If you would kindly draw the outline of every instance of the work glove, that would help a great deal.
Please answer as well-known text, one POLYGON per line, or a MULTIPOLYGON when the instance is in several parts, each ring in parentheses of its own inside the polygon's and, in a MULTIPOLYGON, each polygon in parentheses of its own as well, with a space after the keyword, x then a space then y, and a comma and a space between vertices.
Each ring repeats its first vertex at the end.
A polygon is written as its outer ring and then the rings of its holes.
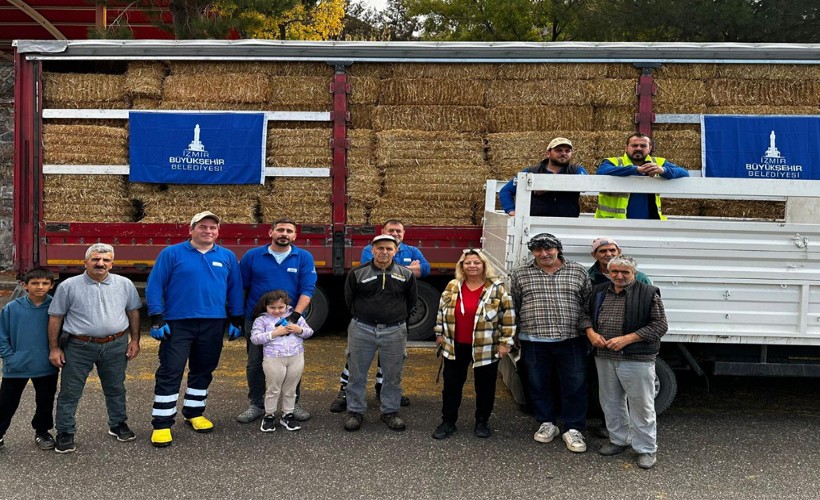
POLYGON ((302 314, 294 310, 287 318, 287 320, 291 323, 296 324, 298 321, 302 316, 302 314))
POLYGON ((233 316, 229 319, 230 323, 228 329, 228 340, 232 341, 244 336, 242 325, 243 321, 243 316, 233 316))
POLYGON ((171 334, 170 328, 161 315, 152 315, 150 317, 152 326, 150 332, 151 337, 155 339, 160 341, 165 340, 169 338, 171 334))

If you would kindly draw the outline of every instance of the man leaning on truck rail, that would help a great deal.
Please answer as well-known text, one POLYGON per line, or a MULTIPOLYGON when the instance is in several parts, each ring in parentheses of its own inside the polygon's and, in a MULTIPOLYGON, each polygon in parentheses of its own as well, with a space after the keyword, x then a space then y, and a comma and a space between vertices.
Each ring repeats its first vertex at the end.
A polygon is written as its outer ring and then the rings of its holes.
POLYGON ((604 415, 610 441, 599 449, 600 455, 611 456, 625 452, 631 446, 638 453, 637 464, 640 468, 649 469, 656 465, 657 435, 655 404, 657 377, 655 371, 655 360, 660 348, 660 338, 669 330, 659 288, 636 281, 637 262, 628 256, 616 256, 608 264, 611 283, 598 285, 593 288, 588 305, 588 314, 583 324, 587 337, 594 348, 599 385, 599 399, 604 415))
POLYGON ((587 388, 587 347, 581 326, 588 313, 587 306, 591 287, 586 269, 581 264, 564 259, 561 241, 552 234, 540 233, 529 239, 528 246, 534 257, 533 261, 514 270, 510 277, 511 291, 517 314, 518 337, 521 347, 521 359, 526 366, 530 402, 536 419, 540 426, 534 436, 535 442, 548 443, 560 434, 553 394, 552 373, 557 372, 560 384, 561 418, 564 427, 563 440, 570 451, 579 453, 587 450, 582 432, 586 429, 588 393, 587 388))
MULTIPOLYGON (((661 157, 652 157, 651 154, 654 150, 654 143, 650 137, 641 133, 634 133, 627 138, 625 155, 618 157, 610 157, 603 160, 596 171, 596 175, 631 176, 639 175, 653 177, 657 177, 669 180, 689 176, 689 171, 661 157)), ((614 193, 600 192, 598 202, 595 218, 636 219, 644 219, 667 220, 662 212, 660 195, 656 194, 636 193, 614 193)))
MULTIPOLYGON (((525 168, 522 172, 538 174, 572 174, 587 175, 588 173, 583 166, 572 164, 573 146, 569 138, 557 137, 550 141, 547 147, 545 158, 539 163, 525 168)), ((549 191, 534 191, 532 194, 530 216, 579 217, 580 213, 580 192, 549 191)), ((515 216, 515 200, 517 189, 517 179, 513 178, 499 191, 499 199, 503 210, 510 216, 515 216)))
POLYGON ((243 306, 243 292, 238 260, 232 251, 216 244, 219 233, 220 218, 208 210, 193 216, 190 223, 190 240, 167 247, 161 251, 148 278, 145 293, 151 325, 151 336, 160 341, 159 354, 159 366, 155 375, 154 402, 152 412, 152 444, 158 448, 172 445, 171 428, 174 424, 181 381, 187 364, 189 369, 182 411, 185 422, 200 434, 213 431, 213 423, 204 416, 209 387, 220 358, 227 318, 229 339, 234 340, 242 336, 243 306))

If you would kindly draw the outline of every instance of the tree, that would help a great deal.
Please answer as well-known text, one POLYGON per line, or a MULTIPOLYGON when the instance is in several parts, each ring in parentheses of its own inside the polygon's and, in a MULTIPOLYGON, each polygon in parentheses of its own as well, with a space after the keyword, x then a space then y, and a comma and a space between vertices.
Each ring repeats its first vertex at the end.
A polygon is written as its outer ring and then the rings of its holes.
POLYGON ((346 0, 320 0, 312 4, 302 3, 276 17, 266 16, 260 13, 248 14, 258 16, 259 24, 256 29, 248 33, 249 38, 315 40, 327 40, 335 38, 341 33, 344 26, 345 8, 346 0))
POLYGON ((407 41, 416 39, 416 32, 420 24, 416 19, 409 15, 403 0, 388 0, 386 7, 383 11, 378 11, 372 8, 365 7, 362 3, 352 3, 348 6, 344 29, 341 38, 352 40, 407 41))

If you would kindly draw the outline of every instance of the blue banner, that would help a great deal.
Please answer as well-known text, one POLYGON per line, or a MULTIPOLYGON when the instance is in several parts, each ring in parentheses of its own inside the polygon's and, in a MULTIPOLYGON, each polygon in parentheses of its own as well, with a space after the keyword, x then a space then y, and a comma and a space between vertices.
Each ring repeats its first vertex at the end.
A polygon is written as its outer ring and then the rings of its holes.
POLYGON ((129 112, 130 145, 130 182, 181 184, 264 184, 265 113, 237 113, 129 112))
POLYGON ((712 177, 786 179, 820 180, 820 116, 763 116, 705 115, 702 119, 702 144, 704 159, 703 175, 712 177))

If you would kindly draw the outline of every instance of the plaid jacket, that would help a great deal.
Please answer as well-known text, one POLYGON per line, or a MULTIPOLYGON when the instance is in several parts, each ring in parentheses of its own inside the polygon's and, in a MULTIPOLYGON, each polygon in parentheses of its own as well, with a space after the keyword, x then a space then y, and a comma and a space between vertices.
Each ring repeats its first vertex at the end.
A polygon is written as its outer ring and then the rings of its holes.
MULTIPOLYGON (((499 360, 497 356, 497 346, 502 343, 512 346, 516 321, 512 298, 501 280, 487 280, 480 298, 474 323, 473 342, 473 366, 478 367, 490 364, 499 360)), ((434 333, 444 337, 443 355, 448 359, 455 359, 455 310, 461 288, 462 282, 454 279, 449 282, 441 296, 434 333)))

